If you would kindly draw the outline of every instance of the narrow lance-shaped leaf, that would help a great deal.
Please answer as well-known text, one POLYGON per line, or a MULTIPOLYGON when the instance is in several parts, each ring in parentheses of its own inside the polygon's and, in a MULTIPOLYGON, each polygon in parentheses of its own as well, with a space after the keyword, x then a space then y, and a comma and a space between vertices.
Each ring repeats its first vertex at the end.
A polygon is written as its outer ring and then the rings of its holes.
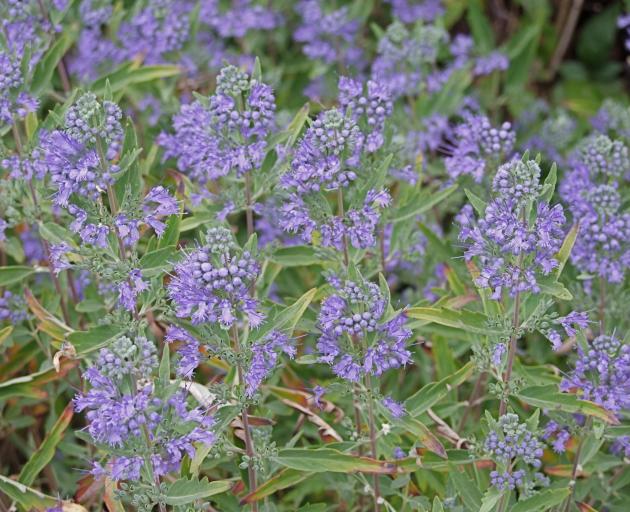
POLYGON ((23 467, 18 479, 22 483, 29 486, 33 484, 37 476, 52 459, 55 453, 56 448, 63 436, 73 417, 73 405, 71 402, 64 410, 55 423, 40 445, 23 467))
POLYGON ((193 479, 181 479, 170 484, 166 493, 166 502, 168 505, 179 506, 184 505, 218 494, 228 491, 232 487, 232 482, 228 480, 221 480, 209 482, 207 477, 201 480, 193 479))

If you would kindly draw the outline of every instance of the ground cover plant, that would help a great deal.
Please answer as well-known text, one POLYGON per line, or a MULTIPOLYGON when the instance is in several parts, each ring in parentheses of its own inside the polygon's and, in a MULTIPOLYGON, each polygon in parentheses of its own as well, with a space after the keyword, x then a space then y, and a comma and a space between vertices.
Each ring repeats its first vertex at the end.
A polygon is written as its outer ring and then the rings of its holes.
POLYGON ((627 92, 630 7, 617 1, 334 0, 0 0, 0 511, 329 511, 584 512, 627 511, 630 493, 630 353, 628 270, 630 263, 630 110, 627 92))

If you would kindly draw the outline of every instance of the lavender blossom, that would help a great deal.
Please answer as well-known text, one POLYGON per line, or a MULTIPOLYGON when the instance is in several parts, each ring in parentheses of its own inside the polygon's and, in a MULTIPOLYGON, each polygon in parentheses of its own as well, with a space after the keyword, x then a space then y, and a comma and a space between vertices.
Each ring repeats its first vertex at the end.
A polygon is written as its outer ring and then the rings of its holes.
POLYGON ((359 22, 349 18, 349 10, 346 6, 327 12, 322 6, 322 0, 301 0, 295 8, 302 20, 302 24, 297 27, 293 35, 294 40, 303 44, 303 52, 309 59, 320 60, 327 64, 338 63, 347 66, 353 66, 361 70, 363 61, 363 53, 357 40, 360 26, 359 22))
POLYGON ((204 323, 218 323, 222 328, 229 329, 242 313, 253 327, 259 326, 265 316, 258 311, 258 302, 249 296, 249 290, 255 283, 261 268, 250 252, 240 250, 233 241, 231 233, 223 228, 211 228, 206 235, 206 244, 190 252, 183 261, 175 265, 175 273, 168 287, 168 293, 175 304, 177 316, 183 318, 190 317, 195 324, 204 323))
POLYGON ((483 444, 483 449, 497 464, 497 469, 490 472, 491 484, 500 491, 507 489, 525 489, 530 480, 527 473, 530 468, 538 469, 542 466, 543 445, 525 423, 520 423, 517 414, 508 413, 502 416, 497 421, 491 420, 490 430, 483 444))
POLYGON ((215 180, 235 169, 238 176, 259 168, 265 155, 266 147, 266 138, 274 125, 275 100, 272 89, 267 85, 251 79, 232 65, 222 69, 217 80, 217 93, 203 102, 197 101, 189 105, 184 105, 179 113, 173 119, 174 135, 162 133, 157 141, 165 148, 165 158, 174 157, 180 170, 190 174, 191 178, 203 184, 210 180, 215 180))
POLYGON ((245 393, 247 397, 251 398, 259 388, 261 384, 277 365, 280 353, 284 353, 291 358, 294 358, 296 354, 296 349, 292 341, 286 335, 274 330, 267 334, 264 338, 253 343, 251 347, 251 359, 244 376, 245 384, 245 393))
POLYGON ((481 264, 480 274, 476 279, 477 286, 492 289, 492 298, 499 299, 504 288, 513 296, 520 292, 527 291, 534 293, 540 293, 539 279, 549 274, 559 264, 554 256, 560 248, 564 237, 563 227, 565 219, 562 207, 558 205, 551 207, 544 201, 535 201, 531 194, 537 189, 534 185, 539 171, 535 162, 530 161, 524 166, 514 161, 502 170, 494 184, 496 197, 486 207, 482 218, 475 222, 472 216, 472 209, 468 204, 456 218, 461 227, 458 239, 466 245, 465 258, 469 261, 474 257, 478 258, 481 264), (536 217, 528 219, 525 214, 526 204, 516 202, 513 196, 514 190, 518 182, 529 184, 522 191, 521 200, 528 196, 527 204, 535 204, 536 217), (525 177, 527 172, 531 173, 530 178, 525 177))
POLYGON ((600 335, 588 346, 583 347, 578 344, 578 357, 575 363, 575 368, 561 381, 561 390, 566 391, 576 388, 584 399, 592 401, 613 412, 618 413, 623 410, 630 409, 630 346, 621 342, 614 336, 600 335))
POLYGON ((169 343, 180 342, 177 351, 179 358, 176 367, 176 372, 179 377, 189 379, 193 377, 194 372, 201 362, 202 357, 200 351, 201 346, 200 342, 185 329, 175 326, 169 326, 166 332, 165 340, 169 343))
POLYGON ((451 141, 443 147, 449 156, 444 161, 447 173, 453 181, 462 175, 470 175, 476 182, 480 182, 488 169, 489 164, 495 163, 503 157, 510 155, 516 137, 509 122, 505 122, 498 128, 494 128, 487 117, 478 115, 465 115, 463 122, 454 128, 451 141))
POLYGON ((406 342, 411 336, 411 331, 405 327, 405 318, 402 313, 388 320, 385 317, 385 300, 376 284, 368 282, 359 283, 348 280, 336 285, 337 293, 328 297, 323 301, 318 319, 318 325, 321 332, 317 345, 320 356, 320 361, 331 365, 334 373, 340 377, 350 381, 358 381, 361 375, 368 374, 379 376, 387 370, 404 366, 411 361, 411 354, 406 348, 406 342), (371 344, 363 349, 359 349, 359 340, 368 339, 368 332, 371 344))

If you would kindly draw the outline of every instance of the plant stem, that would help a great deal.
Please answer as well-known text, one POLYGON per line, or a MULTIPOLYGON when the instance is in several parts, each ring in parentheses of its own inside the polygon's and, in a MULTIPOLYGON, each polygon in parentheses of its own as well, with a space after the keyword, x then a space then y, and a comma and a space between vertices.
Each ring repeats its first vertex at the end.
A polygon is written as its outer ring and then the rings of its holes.
MULTIPOLYGON (((116 198, 115 193, 112 186, 110 184, 107 188, 107 193, 110 210, 112 217, 116 216, 118 212, 118 207, 116 198)), ((126 252, 123 241, 120 237, 118 231, 114 229, 115 234, 118 244, 121 260, 126 261, 126 252)), ((104 161, 102 165, 105 165, 104 161)))
POLYGON ((590 416, 586 419, 585 428, 585 432, 576 450, 575 457, 572 468, 570 484, 571 490, 565 501, 561 510, 564 512, 569 512, 571 503, 573 499, 577 475, 580 465, 580 461, 586 438, 591 429, 593 420, 590 416))
POLYGON ((467 406, 461 419, 458 427, 458 431, 462 432, 468 418, 474 407, 476 401, 482 393, 482 391, 485 385, 486 373, 484 372, 478 376, 469 399, 467 406))
POLYGON ((252 205, 251 176, 250 172, 245 172, 245 185, 246 207, 246 218, 247 230, 248 238, 254 234, 254 226, 252 205))
MULTIPOLYGON (((256 472, 251 459, 255 456, 255 452, 250 430, 248 412, 248 408, 244 407, 242 411, 242 420, 244 432, 246 453, 249 458, 248 465, 248 481, 249 491, 252 492, 257 488, 257 481, 256 472)), ((241 352, 238 329, 235 323, 232 327, 235 354, 237 359, 237 372, 240 385, 244 383, 242 364, 239 357, 241 352)), ((252 512, 258 512, 258 505, 255 500, 252 504, 252 512)))
MULTIPOLYGON (((343 191, 341 186, 337 190, 337 205, 338 207, 337 216, 340 217, 342 224, 345 216, 344 208, 343 191)), ((349 257, 347 236, 344 230, 343 237, 343 252, 344 264, 347 269, 349 262, 349 257)))
MULTIPOLYGON (((370 374, 366 372, 365 379, 365 384, 368 391, 368 398, 367 402, 368 410, 368 417, 370 441, 371 453, 372 458, 376 460, 378 459, 376 436, 376 430, 373 406, 373 393, 372 382, 370 374)), ((374 496, 374 508, 375 512, 379 512, 381 495, 380 491, 379 474, 375 472, 373 476, 374 496)))
POLYGON ((505 512, 506 509, 509 502, 510 492, 508 492, 502 496, 497 509, 497 512, 505 512))
POLYGON ((513 332, 510 338, 507 363, 507 367, 503 377, 505 388, 501 401, 499 411, 499 416, 503 415, 507 412, 508 398, 509 388, 513 370, 514 359, 516 352, 518 337, 519 318, 520 308, 520 293, 518 290, 515 297, 512 326, 513 332))

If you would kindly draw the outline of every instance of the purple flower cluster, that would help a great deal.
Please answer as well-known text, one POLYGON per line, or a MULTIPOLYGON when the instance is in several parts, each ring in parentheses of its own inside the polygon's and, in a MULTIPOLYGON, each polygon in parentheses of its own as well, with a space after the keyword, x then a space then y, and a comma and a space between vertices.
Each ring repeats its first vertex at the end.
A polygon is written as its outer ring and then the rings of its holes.
POLYGON ((393 16, 405 23, 411 24, 417 21, 433 21, 444 12, 441 0, 390 0, 386 0, 391 6, 393 16))
POLYGON ((369 153, 375 152, 383 145, 384 141, 385 120, 392 114, 393 104, 388 89, 372 79, 367 82, 365 94, 363 85, 360 81, 346 77, 341 77, 339 83, 339 102, 341 109, 350 110, 352 118, 362 127, 362 135, 366 138, 360 144, 369 153))
POLYGON ((496 197, 486 207, 482 217, 475 222, 471 205, 465 206, 456 219, 460 226, 459 240, 466 245, 465 258, 469 261, 475 256, 481 264, 480 274, 475 283, 482 288, 492 288, 493 298, 498 299, 505 288, 513 296, 519 292, 528 291, 539 293, 538 275, 546 276, 559 264, 554 256, 560 248, 564 237, 563 229, 565 218, 562 207, 558 205, 551 207, 544 201, 537 201, 530 194, 535 191, 535 178, 539 173, 537 164, 531 160, 523 166, 521 162, 514 161, 503 168, 494 184, 496 197), (533 219, 525 214, 527 205, 516 201, 513 195, 517 189, 521 199, 528 198, 527 204, 534 204, 536 214, 533 219), (527 178, 524 172, 531 172, 531 177, 527 178))
POLYGON ((5 290, 0 298, 0 322, 4 322, 8 321, 12 324, 17 324, 25 320, 29 317, 27 305, 25 299, 21 296, 14 294, 8 290, 5 290))
POLYGON ((0 31, 3 37, 0 47, 0 123, 7 125, 12 125, 15 119, 23 119, 28 113, 37 111, 40 102, 29 91, 29 79, 32 71, 41 58, 51 42, 54 28, 48 18, 41 10, 39 2, 28 0, 6 0, 0 6, 0 31))
POLYGON ((376 246, 376 230, 380 217, 379 209, 389 205, 391 198, 387 192, 369 191, 361 208, 353 208, 346 211, 344 217, 325 215, 320 219, 310 206, 308 196, 306 200, 297 194, 291 194, 286 202, 281 206, 284 229, 290 233, 299 235, 304 242, 311 243, 314 232, 318 230, 321 235, 321 245, 342 250, 345 238, 353 247, 362 249, 376 246))
POLYGON ((264 158, 266 149, 266 138, 274 126, 275 120, 275 98, 270 86, 255 81, 234 66, 228 66, 222 69, 217 79, 217 93, 204 101, 198 100, 188 105, 184 105, 179 113, 173 119, 174 135, 162 133, 157 141, 165 148, 165 158, 176 157, 178 168, 183 172, 187 173, 196 181, 203 184, 210 180, 215 180, 235 169, 239 176, 259 168, 264 158))
POLYGON ((101 349, 95 364, 86 370, 84 376, 90 385, 90 390, 75 397, 75 407, 78 412, 85 411, 88 422, 87 430, 95 442, 110 446, 111 457, 105 467, 95 462, 92 474, 99 476, 106 474, 114 480, 140 480, 140 467, 149 461, 152 465, 153 474, 160 476, 178 470, 185 454, 194 457, 196 450, 195 443, 213 444, 215 437, 211 429, 213 421, 201 408, 188 408, 184 389, 166 396, 156 393, 155 383, 151 381, 152 374, 158 363, 155 346, 144 337, 133 339, 123 337, 116 340, 111 347, 101 349), (131 451, 139 454, 130 456, 131 451))
POLYGON ((178 391, 168 398, 157 398, 153 384, 143 384, 127 393, 120 391, 121 383, 103 374, 98 365, 88 369, 84 374, 91 387, 87 393, 78 395, 75 399, 75 407, 78 412, 87 411, 88 431, 95 442, 110 445, 111 458, 105 467, 95 461, 92 473, 97 477, 107 475, 114 480, 140 480, 140 469, 150 460, 154 475, 159 476, 178 470, 185 455, 194 457, 196 452, 195 443, 212 444, 216 440, 211 428, 214 420, 199 408, 188 409, 185 391, 178 391), (146 442, 150 442, 150 452, 145 457, 127 455, 130 451, 147 452, 146 442))
POLYGON ((296 11, 301 18, 302 22, 295 30, 293 34, 294 40, 303 44, 303 52, 309 59, 320 60, 327 64, 333 64, 337 63, 344 66, 350 66, 360 69, 362 68, 363 52, 357 40, 359 34, 360 24, 358 20, 350 19, 349 8, 345 6, 328 12, 322 4, 323 0, 301 0, 296 6, 296 11))
POLYGON ((200 351, 201 345, 199 341, 186 330, 176 326, 169 326, 166 332, 165 340, 169 343, 180 342, 177 350, 179 357, 176 367, 176 373, 178 377, 189 379, 192 378, 195 370, 199 365, 202 359, 200 351))
POLYGON ((630 409, 630 346, 621 342, 614 336, 600 335, 587 347, 578 346, 578 357, 575 363, 575 368, 561 381, 561 390, 566 391, 577 389, 584 399, 592 401, 615 413, 630 409))
POLYGON ((229 230, 222 228, 210 228, 206 235, 206 244, 187 254, 184 260, 175 266, 175 273, 168 287, 168 292, 176 307, 176 315, 181 318, 190 317, 195 324, 206 323, 216 323, 226 329, 231 327, 241 314, 245 315, 251 327, 258 327, 265 317, 258 309, 258 301, 250 296, 249 291, 256 281, 260 272, 260 266, 250 252, 241 250, 236 245, 229 230))
POLYGON ((444 30, 434 25, 418 25, 412 32, 399 22, 395 22, 388 27, 378 45, 378 54, 372 64, 371 75, 375 81, 387 87, 394 98, 404 95, 414 95, 420 92, 424 76, 424 70, 434 66, 436 61, 440 44, 446 40, 448 36, 444 30))
POLYGON ((630 109, 614 100, 610 99, 605 99, 600 108, 590 121, 593 128, 600 133, 611 137, 620 138, 626 140, 630 139, 630 109))
POLYGON ((123 132, 120 121, 122 116, 120 108, 114 103, 107 101, 100 102, 94 94, 87 92, 66 113, 64 128, 42 136, 40 142, 43 159, 56 191, 53 197, 55 205, 66 207, 72 193, 94 200, 98 198, 114 180, 114 176, 120 167, 110 162, 118 156, 122 144, 123 132))
POLYGON ((558 350, 561 346, 562 342, 561 334, 558 332, 557 327, 561 327, 565 332, 567 336, 574 336, 579 329, 585 329, 588 325, 589 321, 587 313, 573 311, 565 316, 552 320, 553 327, 546 329, 543 331, 547 337, 552 343, 554 350, 558 350))
POLYGON ((250 0, 235 0, 230 2, 228 10, 222 10, 219 0, 206 0, 202 2, 199 16, 200 20, 216 31, 221 38, 228 38, 232 37, 239 38, 243 37, 252 30, 272 30, 280 25, 283 19, 280 14, 263 5, 256 5, 250 0))
POLYGON ((135 310, 137 298, 139 294, 148 289, 148 283, 143 278, 141 271, 138 269, 133 269, 129 274, 129 278, 119 283, 117 287, 118 293, 118 301, 120 306, 130 312, 135 310))
POLYGON ((561 425, 554 421, 549 421, 546 426, 543 433, 542 438, 547 441, 551 441, 552 449, 557 453, 564 453, 571 436, 568 427, 561 425))
POLYGON ((588 137, 579 145, 578 150, 570 159, 571 169, 560 189, 561 195, 568 204, 576 222, 579 221, 580 231, 571 254, 572 261, 579 270, 612 283, 621 282, 630 263, 630 214, 621 210, 620 182, 625 176, 630 168, 627 145, 617 140, 613 141, 605 135, 593 135, 588 137))
POLYGON ((392 399, 391 397, 387 396, 382 401, 383 406, 388 410, 393 417, 397 419, 403 417, 407 412, 403 404, 392 399))
POLYGON ((516 469, 516 464, 523 463, 526 467, 530 466, 536 469, 540 468, 543 451, 543 445, 535 434, 530 431, 525 423, 520 423, 518 415, 509 413, 500 417, 488 434, 483 445, 483 450, 505 470, 499 468, 490 473, 492 485, 500 490, 518 488, 525 486, 527 473, 524 468, 516 469))
POLYGON ((370 282, 355 282, 348 280, 342 283, 337 277, 332 277, 329 282, 337 289, 337 293, 324 299, 318 318, 318 327, 322 331, 317 343, 320 361, 332 365, 333 372, 341 378, 351 381, 358 381, 363 374, 380 375, 389 369, 402 367, 411 361, 411 354, 406 347, 406 343, 413 333, 405 327, 406 318, 403 314, 399 314, 390 319, 386 318, 386 302, 377 285, 370 282))
POLYGON ((244 376, 245 384, 245 392, 246 396, 251 398, 264 380, 276 366, 281 353, 285 354, 291 358, 294 358, 297 352, 293 340, 284 334, 274 330, 267 334, 261 339, 254 342, 251 346, 251 360, 244 376))
POLYGON ((447 173, 454 180, 463 175, 469 175, 477 182, 481 182, 491 163, 495 163, 510 155, 515 141, 515 134, 509 122, 505 122, 498 128, 493 127, 488 118, 482 115, 465 114, 462 122, 452 130, 451 141, 442 148, 448 155, 444 161, 447 173))
POLYGON ((354 120, 336 109, 332 109, 321 113, 308 129, 294 152, 289 172, 282 176, 281 183, 285 188, 292 188, 301 194, 323 190, 335 190, 340 187, 346 187, 357 178, 358 156, 362 136, 359 128, 354 120))

